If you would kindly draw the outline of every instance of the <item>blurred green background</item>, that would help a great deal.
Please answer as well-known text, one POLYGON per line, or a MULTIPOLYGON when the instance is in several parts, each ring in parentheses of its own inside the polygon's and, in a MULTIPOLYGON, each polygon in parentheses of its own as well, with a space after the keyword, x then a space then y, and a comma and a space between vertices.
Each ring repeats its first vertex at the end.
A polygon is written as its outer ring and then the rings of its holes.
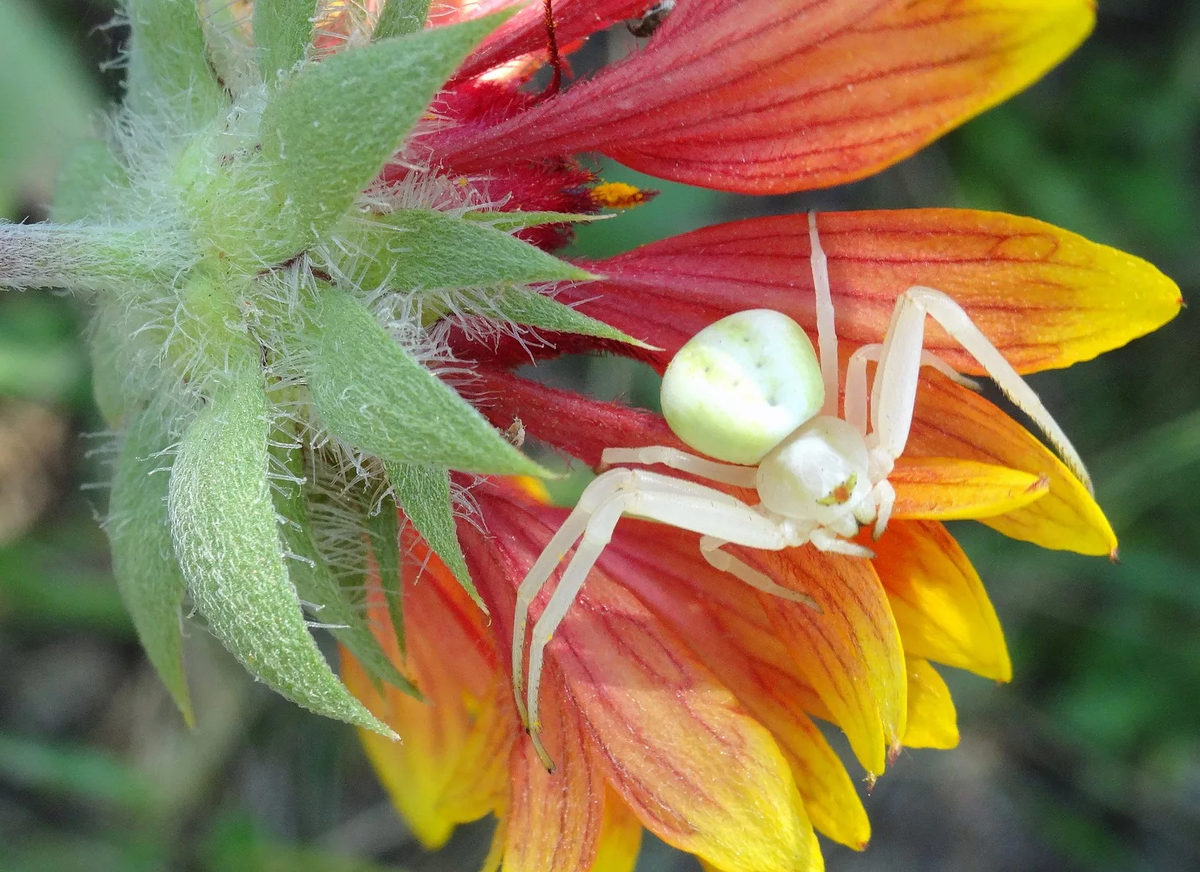
MULTIPOLYGON (((348 728, 305 714, 256 685, 198 629, 186 641, 200 728, 187 732, 141 654, 114 588, 97 515, 104 502, 105 440, 89 397, 81 308, 60 296, 0 294, 0 872, 12 870, 288 870, 454 872, 475 868, 489 834, 486 823, 463 829, 443 852, 425 855, 393 813, 348 728)), ((831 870, 1195 870, 1200 860, 1200 346, 1188 310, 1163 331, 1096 361, 1033 379, 1095 472, 1099 497, 1122 539, 1120 564, 1035 549, 969 524, 956 529, 987 583, 1007 631, 1017 678, 1005 688, 966 675, 948 675, 959 705, 963 744, 953 752, 906 752, 866 799, 876 836, 865 854, 825 844, 831 870)), ((586 229, 574 251, 595 257, 713 222, 751 215, 821 209, 962 205, 1032 215, 1148 258, 1178 281, 1188 299, 1200 281, 1200 4, 1191 0, 1103 0, 1097 33, 1071 59, 1036 87, 877 178, 836 190, 753 200, 652 182, 665 193, 650 206, 586 229)), ((119 94, 120 72, 102 68, 124 38, 106 2, 0 0, 0 216, 42 219, 58 159, 94 110, 119 94)), ((602 396, 652 404, 656 386, 643 369, 620 361, 576 359, 558 362, 548 374, 602 396)), ((647 872, 694 872, 695 862, 648 838, 639 868, 647 872)), ((620 35, 588 47, 593 59, 620 47, 620 35)), ((609 178, 637 178, 615 167, 609 178)))

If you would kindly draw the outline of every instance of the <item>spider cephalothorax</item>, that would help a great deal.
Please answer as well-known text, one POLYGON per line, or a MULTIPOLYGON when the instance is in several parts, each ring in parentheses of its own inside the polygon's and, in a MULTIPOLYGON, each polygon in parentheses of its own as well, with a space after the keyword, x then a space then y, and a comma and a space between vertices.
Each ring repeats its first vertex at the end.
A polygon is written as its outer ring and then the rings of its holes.
POLYGON ((760 501, 754 506, 702 483, 653 472, 617 467, 596 477, 519 586, 513 641, 513 681, 517 704, 544 764, 553 766, 538 737, 538 695, 545 647, 625 513, 698 532, 700 551, 709 563, 759 590, 817 607, 811 598, 781 586, 721 548, 726 543, 767 550, 806 546, 868 559, 873 553, 854 539, 862 525, 873 525, 876 539, 885 531, 896 495, 888 477, 908 440, 921 366, 929 365, 960 381, 964 378, 923 347, 924 322, 930 315, 983 366, 1004 393, 1041 428, 1079 478, 1091 488, 1081 458, 1033 391, 951 297, 931 288, 912 286, 899 296, 883 343, 860 347, 848 358, 842 418, 837 417, 839 363, 828 272, 814 214, 810 215, 811 260, 816 291, 819 358, 805 332, 787 316, 771 310, 751 310, 730 315, 705 328, 682 347, 665 371, 661 401, 668 424, 683 442, 715 460, 663 446, 606 449, 603 464, 660 464, 703 479, 756 491, 760 501), (533 627, 526 689, 523 655, 531 603, 576 541, 578 545, 547 605, 533 627), (878 360, 868 403, 866 363, 878 360))

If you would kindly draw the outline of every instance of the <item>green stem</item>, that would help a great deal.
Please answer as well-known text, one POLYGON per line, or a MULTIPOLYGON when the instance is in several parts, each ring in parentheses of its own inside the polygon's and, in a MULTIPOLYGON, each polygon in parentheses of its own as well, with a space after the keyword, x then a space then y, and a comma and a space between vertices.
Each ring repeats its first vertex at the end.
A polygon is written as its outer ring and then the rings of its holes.
POLYGON ((82 224, 0 224, 0 288, 19 290, 38 288, 64 289, 83 294, 120 290, 133 284, 169 284, 188 264, 186 254, 160 229, 132 226, 106 226, 82 224))

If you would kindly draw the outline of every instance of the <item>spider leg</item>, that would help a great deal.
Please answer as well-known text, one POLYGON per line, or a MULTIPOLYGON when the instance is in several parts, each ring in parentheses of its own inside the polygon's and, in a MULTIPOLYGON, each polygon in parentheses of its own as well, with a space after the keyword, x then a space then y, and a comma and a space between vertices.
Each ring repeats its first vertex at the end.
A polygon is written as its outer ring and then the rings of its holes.
POLYGON ((662 446, 649 446, 638 448, 607 448, 602 455, 602 464, 630 463, 635 464, 660 464, 707 479, 739 487, 755 489, 757 467, 748 467, 722 463, 695 456, 678 449, 662 446))
POLYGON ((827 258, 821 246, 818 233, 816 211, 808 213, 810 245, 810 260, 814 284, 819 358, 825 394, 824 403, 820 414, 826 416, 836 416, 839 372, 838 343, 835 327, 835 316, 829 279, 827 258))
POLYGON ((843 539, 831 532, 822 528, 817 528, 811 535, 811 543, 820 551, 843 554, 849 556, 870 559, 875 556, 874 552, 860 544, 843 539))
MULTIPOLYGON (((883 347, 880 342, 859 347, 851 356, 848 362, 844 395, 844 419, 865 436, 867 429, 867 391, 866 362, 879 360, 883 347)), ((960 373, 939 356, 927 350, 922 350, 920 361, 922 366, 930 366, 955 382, 976 392, 981 391, 981 385, 976 381, 960 373)))
POLYGON ((555 568, 574 544, 584 533, 594 512, 612 497, 633 475, 631 470, 615 469, 596 478, 585 490, 574 509, 547 544, 519 586, 515 610, 512 646, 512 672, 514 695, 522 723, 529 724, 524 699, 524 674, 523 659, 524 645, 531 604, 550 577, 555 568))
POLYGON ((777 584, 768 576, 756 570, 732 555, 722 550, 722 546, 729 543, 712 536, 705 536, 700 539, 700 551, 705 560, 716 569, 734 576, 759 591, 806 605, 821 613, 824 609, 811 597, 777 584))
POLYGON ((1034 421, 1082 483, 1092 492, 1091 481, 1082 460, 1068 438, 1030 387, 972 321, 965 311, 946 294, 931 288, 916 286, 908 289, 900 297, 892 315, 872 390, 871 408, 872 428, 879 434, 881 447, 897 458, 906 444, 913 416, 926 316, 930 316, 982 365, 1004 394, 1034 421))
POLYGON ((520 586, 514 628, 513 647, 514 691, 518 694, 517 703, 540 758, 549 770, 554 767, 538 736, 538 700, 545 649, 613 533, 616 523, 626 513, 706 535, 718 532, 742 545, 776 551, 789 545, 778 525, 738 499, 703 485, 647 471, 620 468, 601 475, 588 487, 576 508, 548 544, 520 586), (532 631, 529 653, 528 683, 526 687, 523 671, 523 649, 529 606, 575 539, 581 541, 532 631))

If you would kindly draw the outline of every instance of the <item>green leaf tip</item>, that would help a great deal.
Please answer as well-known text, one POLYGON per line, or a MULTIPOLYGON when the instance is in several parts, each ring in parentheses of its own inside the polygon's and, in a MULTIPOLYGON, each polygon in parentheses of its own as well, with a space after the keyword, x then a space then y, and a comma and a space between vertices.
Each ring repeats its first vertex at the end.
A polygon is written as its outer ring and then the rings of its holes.
POLYGON ((258 52, 258 64, 263 78, 268 85, 274 85, 280 73, 287 73, 304 57, 312 40, 314 19, 317 9, 317 0, 255 0, 253 11, 253 33, 258 52))
POLYGON ((386 462, 421 463, 471 472, 544 476, 550 474, 514 448, 486 419, 390 336, 370 311, 341 289, 323 285, 320 325, 312 331, 313 361, 307 380, 313 404, 329 431, 354 448, 376 456, 386 462))
POLYGON ((433 210, 405 209, 378 216, 348 220, 340 229, 348 244, 338 250, 356 252, 334 264, 340 272, 353 274, 361 287, 387 287, 397 290, 468 289, 562 281, 588 281, 596 276, 515 237, 478 221, 467 220, 433 210))
POLYGON ((189 727, 194 726, 194 716, 183 666, 181 609, 187 587, 174 552, 166 504, 172 459, 164 453, 172 443, 161 414, 156 410, 144 409, 134 414, 121 443, 112 487, 106 533, 109 538, 117 587, 130 614, 143 647, 189 727))
POLYGON ((411 33, 423 29, 428 18, 430 0, 388 0, 377 20, 373 38, 379 40, 411 33))
POLYGON ((368 711, 337 678, 317 648, 303 616, 297 592, 287 574, 268 477, 268 406, 261 375, 255 368, 235 371, 188 428, 179 446, 169 486, 168 501, 174 549, 194 602, 215 635, 253 675, 287 698, 315 712, 396 738, 394 732, 368 711))
POLYGON ((408 519, 424 540, 452 573, 470 597, 485 615, 489 614, 488 608, 480 596, 470 574, 457 535, 450 485, 449 470, 416 464, 404 464, 388 463, 385 468, 393 490, 408 519))
POLYGON ((508 232, 559 223, 587 223, 606 220, 616 217, 616 213, 598 214, 573 213, 546 211, 525 212, 521 211, 504 212, 490 211, 470 211, 463 214, 464 219, 488 225, 495 229, 508 232))
MULTIPOLYGON (((384 681, 418 699, 424 699, 417 688, 395 665, 373 632, 359 601, 353 598, 351 590, 338 582, 316 545, 309 519, 304 485, 294 479, 305 478, 304 449, 298 446, 288 449, 273 446, 271 450, 293 479, 276 483, 274 491, 276 509, 285 520, 280 529, 286 549, 293 558, 288 564, 289 574, 300 598, 319 609, 318 617, 331 633, 363 666, 377 686, 384 681)), ((278 445, 294 434, 281 433, 278 445)))
POLYGON ((334 54, 299 71, 273 93, 263 114, 261 128, 263 155, 270 173, 297 216, 302 216, 304 239, 295 240, 300 248, 309 245, 348 210, 360 192, 371 183, 431 102, 436 93, 475 45, 511 13, 500 13, 453 25, 427 29, 334 54))
MULTIPOLYGON (((591 317, 550 297, 531 290, 511 288, 503 290, 489 301, 489 307, 512 322, 539 328, 617 341, 648 350, 660 350, 617 329, 597 319, 591 317)), ((487 311, 480 314, 492 314, 487 311)))
POLYGON ((391 500, 385 498, 378 511, 373 515, 368 511, 364 512, 364 522, 370 538, 371 549, 380 579, 380 585, 385 597, 388 615, 402 657, 406 652, 406 634, 404 618, 402 563, 399 547, 399 528, 395 506, 391 500))

